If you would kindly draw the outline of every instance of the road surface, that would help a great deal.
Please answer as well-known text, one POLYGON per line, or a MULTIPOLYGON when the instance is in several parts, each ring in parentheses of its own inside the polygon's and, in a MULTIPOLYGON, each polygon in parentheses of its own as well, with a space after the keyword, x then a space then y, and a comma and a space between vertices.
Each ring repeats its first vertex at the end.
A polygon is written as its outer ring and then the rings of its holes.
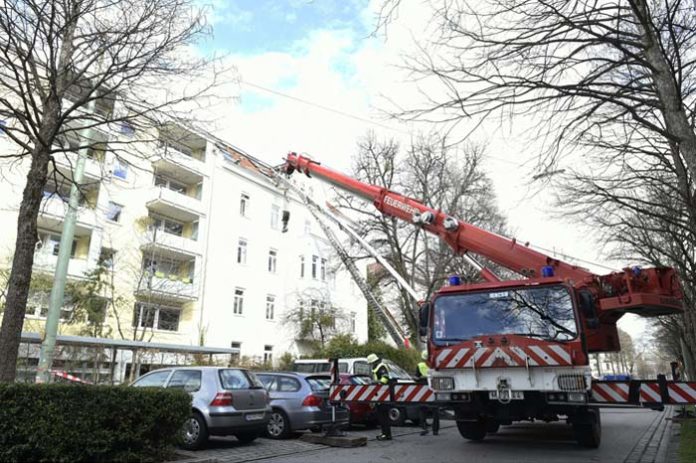
POLYGON ((525 423, 503 426, 497 434, 490 435, 482 442, 471 442, 461 438, 452 421, 443 421, 444 428, 439 436, 419 436, 419 429, 414 427, 394 428, 396 436, 392 442, 381 442, 374 440, 377 430, 352 432, 352 434, 369 436, 370 440, 365 447, 349 449, 316 446, 296 440, 278 441, 260 439, 248 446, 239 445, 234 439, 212 441, 210 449, 197 452, 195 456, 213 458, 221 463, 251 461, 261 461, 305 463, 406 462, 422 462, 427 463, 476 461, 497 462, 536 462, 547 463, 561 461, 565 463, 580 462, 614 462, 637 461, 644 452, 643 447, 664 417, 663 413, 639 409, 606 410, 602 410, 603 442, 599 449, 588 449, 578 446, 574 441, 571 427, 563 423, 525 423))

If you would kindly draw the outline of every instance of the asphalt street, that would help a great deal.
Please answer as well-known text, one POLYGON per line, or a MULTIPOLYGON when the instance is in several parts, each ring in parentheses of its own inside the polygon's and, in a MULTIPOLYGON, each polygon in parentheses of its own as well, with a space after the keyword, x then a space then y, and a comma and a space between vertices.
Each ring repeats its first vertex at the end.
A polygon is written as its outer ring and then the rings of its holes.
MULTIPOLYGON (((454 462, 475 461, 498 462, 619 462, 627 461, 641 439, 660 418, 662 413, 647 410, 606 410, 602 411, 603 431, 603 442, 599 449, 585 449, 575 444, 570 426, 562 423, 533 423, 504 426, 497 434, 488 436, 483 442, 475 443, 462 438, 450 421, 440 436, 419 436, 417 428, 403 429, 410 434, 398 436, 390 442, 369 441, 367 446, 353 449, 327 448, 274 458, 269 461, 300 462, 344 462, 348 463, 363 462, 454 462)), ((367 433, 363 431, 358 434, 374 436, 377 432, 367 433)))
POLYGON ((665 429, 672 411, 658 412, 641 409, 604 409, 602 413, 603 429, 603 442, 599 449, 586 449, 576 445, 570 426, 563 423, 527 423, 505 426, 496 434, 490 435, 482 442, 476 443, 465 440, 459 434, 452 421, 443 421, 443 428, 439 436, 419 436, 420 429, 414 426, 394 428, 395 439, 390 442, 380 442, 375 440, 378 430, 355 429, 350 431, 351 435, 368 437, 367 446, 353 449, 334 448, 308 443, 295 438, 277 441, 261 438, 250 444, 242 444, 234 438, 213 438, 206 449, 194 452, 182 452, 181 457, 188 462, 214 462, 219 463, 266 462, 326 463, 341 462, 351 463, 374 462, 380 463, 393 461, 401 463, 414 462, 425 463, 448 462, 561 462, 565 463, 582 462, 607 462, 648 463, 664 461, 660 457, 662 436, 669 434, 665 429))

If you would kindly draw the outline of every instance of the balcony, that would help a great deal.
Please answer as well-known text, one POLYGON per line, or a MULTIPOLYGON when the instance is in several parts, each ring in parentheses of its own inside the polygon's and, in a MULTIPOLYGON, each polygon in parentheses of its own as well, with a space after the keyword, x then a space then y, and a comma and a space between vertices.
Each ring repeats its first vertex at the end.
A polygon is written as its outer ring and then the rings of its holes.
POLYGON ((146 297, 150 295, 163 299, 178 301, 189 301, 198 299, 198 285, 185 279, 175 279, 175 277, 156 274, 149 278, 145 276, 140 283, 137 291, 138 295, 146 297))
POLYGON ((183 258, 201 254, 201 243, 192 239, 168 233, 160 229, 160 230, 149 229, 141 238, 141 249, 148 249, 155 248, 159 250, 158 255, 166 257, 170 257, 175 259, 185 257, 183 258))
MULTIPOLYGON (((61 198, 55 195, 49 197, 45 197, 42 203, 37 222, 40 226, 51 229, 60 229, 60 225, 64 220, 69 205, 61 198)), ((75 231, 76 235, 85 234, 89 233, 91 229, 95 228, 97 222, 96 211, 87 207, 79 207, 77 216, 76 229, 75 231)))
MULTIPOLYGON (((54 154, 54 157, 57 167, 67 172, 71 175, 75 168, 79 154, 75 152, 60 152, 54 154)), ((103 176, 101 163, 95 159, 85 158, 84 179, 86 181, 99 181, 103 176)))
POLYGON ((180 221, 187 222, 198 220, 202 216, 204 216, 202 203, 199 199, 179 193, 164 187, 152 187, 148 193, 147 197, 146 206, 153 211, 180 221))
MULTIPOLYGON (((57 262, 57 256, 55 255, 42 252, 36 252, 34 256, 34 267, 40 270, 47 272, 54 273, 57 262)), ((69 261, 68 270, 68 275, 77 278, 84 278, 89 271, 91 270, 86 259, 71 258, 69 261)))
POLYGON ((201 182, 205 173, 205 163, 189 154, 182 151, 169 144, 163 144, 156 152, 156 158, 153 162, 156 171, 181 180, 186 183, 196 183, 201 182))

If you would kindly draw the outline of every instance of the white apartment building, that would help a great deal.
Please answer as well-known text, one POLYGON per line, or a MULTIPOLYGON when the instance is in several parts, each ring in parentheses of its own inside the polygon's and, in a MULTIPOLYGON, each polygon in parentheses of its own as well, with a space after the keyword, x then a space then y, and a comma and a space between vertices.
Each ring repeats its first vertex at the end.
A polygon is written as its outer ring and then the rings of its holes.
MULTIPOLYGON (((274 185, 265 168, 240 150, 216 138, 170 123, 153 135, 157 142, 136 143, 135 154, 115 154, 108 144, 114 140, 138 140, 139 135, 128 125, 92 134, 104 140, 103 149, 89 151, 85 172, 85 189, 79 213, 68 273, 71 281, 82 281, 102 263, 110 267, 111 290, 105 297, 106 320, 98 330, 101 337, 115 340, 173 346, 204 346, 254 361, 272 362, 288 351, 294 355, 307 353, 308 345, 285 315, 302 307, 306 311, 331 306, 337 311, 335 331, 351 333, 360 341, 367 340, 367 303, 308 213, 299 201, 274 185), (289 230, 283 234, 283 212, 290 213, 289 230)), ((51 277, 54 273, 70 182, 77 155, 71 152, 57 157, 38 220, 39 236, 35 257, 35 273, 51 277)), ((17 214, 29 161, 0 160, 0 221, 0 267, 9 268, 15 239, 17 214)), ((42 331, 47 311, 48 294, 44 291, 31 294, 24 329, 28 337, 42 331)), ((101 367, 115 370, 118 383, 128 374, 134 361, 131 350, 114 353, 101 367)), ((70 323, 71 307, 64 307, 59 334, 85 336, 85 323, 70 323)), ((174 362, 175 356, 165 349, 162 354, 136 360, 140 367, 174 362)), ((13 121, 0 121, 0 155, 16 150, 1 128, 13 121)), ((39 350, 33 345, 26 354, 27 365, 34 365, 39 350)))

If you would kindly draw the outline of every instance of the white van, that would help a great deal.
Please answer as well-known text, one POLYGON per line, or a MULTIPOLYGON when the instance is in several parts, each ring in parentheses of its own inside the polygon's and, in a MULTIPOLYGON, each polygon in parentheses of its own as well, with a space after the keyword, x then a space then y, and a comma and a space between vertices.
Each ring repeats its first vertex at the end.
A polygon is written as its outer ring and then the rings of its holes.
MULTIPOLYGON (((361 375, 372 376, 372 369, 364 356, 359 358, 343 358, 339 359, 339 372, 355 375, 361 375)), ((293 371, 306 374, 313 373, 329 373, 331 365, 328 359, 299 359, 294 362, 293 367, 293 371)), ((388 359, 384 359, 383 362, 389 371, 389 377, 401 380, 411 381, 412 377, 400 367, 388 359)))

